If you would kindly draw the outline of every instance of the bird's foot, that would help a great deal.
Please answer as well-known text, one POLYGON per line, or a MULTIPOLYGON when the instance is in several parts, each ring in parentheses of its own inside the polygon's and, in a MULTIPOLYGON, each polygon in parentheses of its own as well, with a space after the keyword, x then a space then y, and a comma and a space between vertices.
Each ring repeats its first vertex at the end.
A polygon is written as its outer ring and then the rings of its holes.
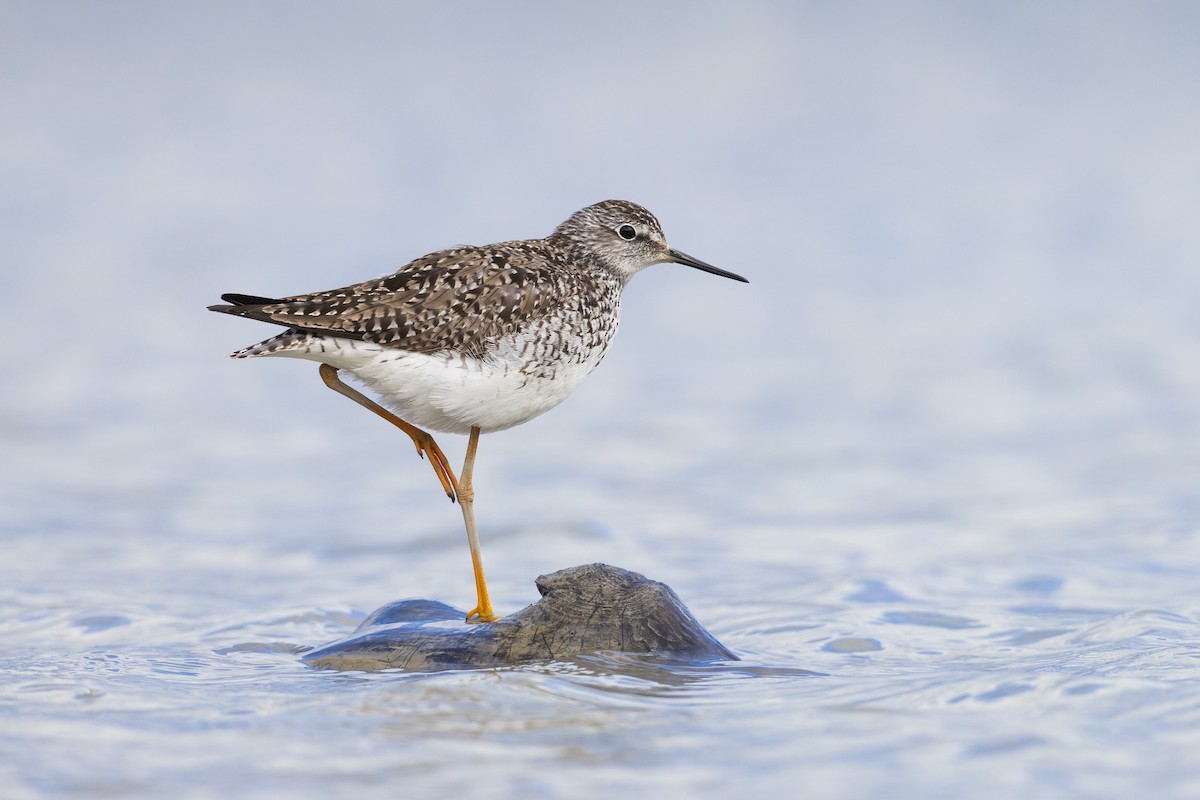
POLYGON ((469 623, 489 623, 494 622, 500 618, 493 611, 490 606, 484 610, 477 607, 469 612, 466 617, 465 621, 469 623))
POLYGON ((459 493, 459 485, 447 458, 432 436, 422 431, 418 431, 410 435, 420 457, 424 459, 428 455, 430 463, 442 486, 449 499, 454 502, 459 493))

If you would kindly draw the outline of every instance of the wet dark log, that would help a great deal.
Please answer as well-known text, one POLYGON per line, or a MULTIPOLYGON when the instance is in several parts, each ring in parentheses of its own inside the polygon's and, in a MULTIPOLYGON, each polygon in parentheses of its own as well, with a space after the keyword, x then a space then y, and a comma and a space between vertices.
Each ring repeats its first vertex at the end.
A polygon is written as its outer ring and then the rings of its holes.
POLYGON ((351 636, 308 652, 302 660, 315 667, 345 670, 405 669, 414 671, 493 666, 568 659, 574 656, 609 651, 652 655, 692 662, 737 660, 736 656, 724 647, 695 620, 670 587, 632 572, 599 563, 570 568, 537 578, 536 584, 542 598, 525 609, 491 623, 465 623, 465 613, 445 604, 427 600, 406 600, 389 604, 372 613, 351 636))

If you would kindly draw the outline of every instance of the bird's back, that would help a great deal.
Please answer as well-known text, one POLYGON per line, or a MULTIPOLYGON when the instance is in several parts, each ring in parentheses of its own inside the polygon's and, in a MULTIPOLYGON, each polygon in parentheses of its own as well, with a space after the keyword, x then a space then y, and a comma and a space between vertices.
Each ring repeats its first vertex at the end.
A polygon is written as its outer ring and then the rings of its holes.
POLYGON ((275 299, 237 295, 224 295, 230 304, 210 307, 214 310, 286 326, 295 331, 357 340, 416 353, 448 351, 481 358, 499 341, 548 324, 582 327, 577 333, 591 340, 593 333, 603 333, 589 315, 604 319, 617 313, 621 283, 603 271, 568 262, 559 251, 543 239, 499 243, 481 247, 468 246, 439 251, 417 259, 389 275, 336 289, 275 299))

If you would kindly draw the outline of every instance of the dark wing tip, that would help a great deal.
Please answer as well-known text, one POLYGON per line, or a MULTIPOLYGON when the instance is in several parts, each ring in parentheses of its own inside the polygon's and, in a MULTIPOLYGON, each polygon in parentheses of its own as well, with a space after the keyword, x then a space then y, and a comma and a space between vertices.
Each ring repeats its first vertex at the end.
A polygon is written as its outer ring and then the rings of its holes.
POLYGON ((272 304, 280 302, 278 299, 244 294, 232 293, 226 293, 221 295, 221 299, 229 303, 237 306, 252 305, 261 305, 272 304))
POLYGON ((248 317, 267 321, 271 321, 267 316, 256 313, 261 306, 281 302, 275 299, 251 295, 232 293, 221 294, 221 299, 228 303, 207 306, 208 310, 216 312, 248 317))

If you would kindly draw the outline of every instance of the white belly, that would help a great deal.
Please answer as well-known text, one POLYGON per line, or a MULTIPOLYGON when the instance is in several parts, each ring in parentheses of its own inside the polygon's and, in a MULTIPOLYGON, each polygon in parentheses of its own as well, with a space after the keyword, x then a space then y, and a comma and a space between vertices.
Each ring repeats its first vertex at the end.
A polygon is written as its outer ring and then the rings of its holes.
POLYGON ((533 369, 528 361, 529 343, 522 338, 499 343, 485 358, 474 358, 448 351, 430 354, 414 353, 355 340, 322 338, 319 347, 300 347, 270 354, 319 361, 353 374, 379 397, 380 401, 408 423, 434 431, 465 434, 474 426, 487 433, 506 429, 528 421, 561 403, 600 363, 608 345, 576 351, 573 359, 548 363, 540 360, 533 369))

